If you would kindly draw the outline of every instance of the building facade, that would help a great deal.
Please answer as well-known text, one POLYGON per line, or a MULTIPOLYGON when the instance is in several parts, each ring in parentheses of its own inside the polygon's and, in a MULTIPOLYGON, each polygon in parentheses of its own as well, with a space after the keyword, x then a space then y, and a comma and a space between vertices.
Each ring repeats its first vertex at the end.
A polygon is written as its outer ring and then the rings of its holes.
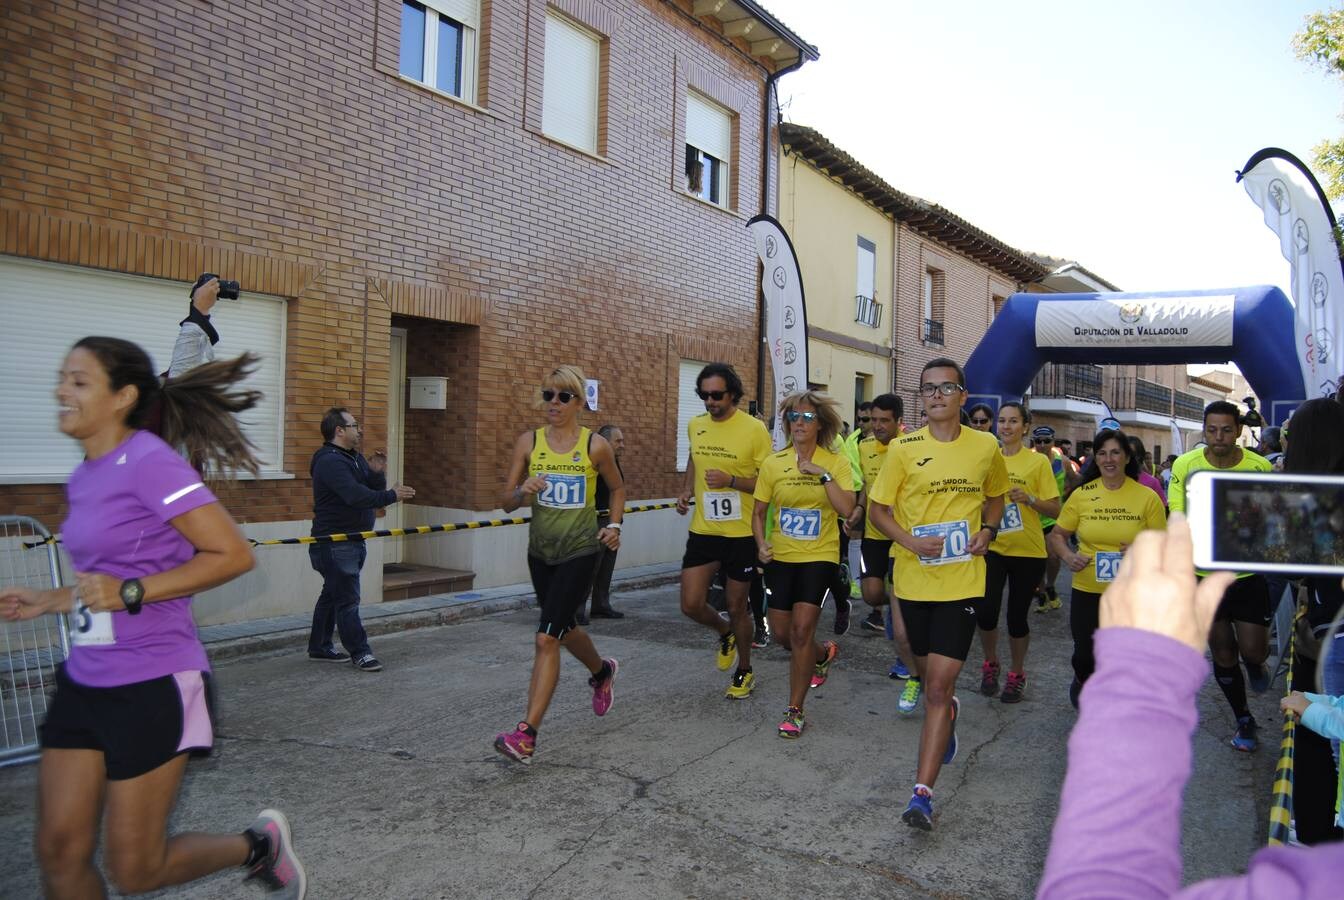
MULTIPOLYGON (((759 265, 744 223, 775 197, 773 135, 764 131, 771 80, 818 53, 751 1, 631 0, 383 0, 326 4, 167 1, 147 8, 56 1, 6 5, 1 23, 6 131, 0 155, 0 375, 21 394, 22 416, 0 447, 0 507, 58 526, 64 514, 63 483, 79 454, 56 430, 51 385, 65 349, 82 334, 105 333, 139 340, 163 368, 193 279, 204 270, 241 281, 243 298, 215 309, 221 357, 259 349, 267 404, 248 425, 268 462, 261 479, 219 485, 221 500, 257 539, 306 534, 312 505, 307 460, 321 441, 317 424, 328 406, 347 406, 365 427, 365 447, 388 449, 392 478, 417 487, 416 504, 388 511, 391 525, 471 519, 496 508, 510 447, 519 431, 539 425, 537 386, 553 365, 574 362, 599 383, 599 409, 585 424, 619 423, 627 436, 625 470, 632 498, 668 497, 678 489, 679 393, 686 364, 725 359, 755 382, 759 265)), ((473 572, 478 586, 525 581, 525 528, 370 543, 364 596, 379 598, 382 562, 398 558, 473 572)), ((304 609, 317 591, 301 547, 259 549, 257 572, 201 598, 197 617, 204 623, 304 609)), ((682 522, 651 512, 631 532, 622 564, 665 558, 682 522)))

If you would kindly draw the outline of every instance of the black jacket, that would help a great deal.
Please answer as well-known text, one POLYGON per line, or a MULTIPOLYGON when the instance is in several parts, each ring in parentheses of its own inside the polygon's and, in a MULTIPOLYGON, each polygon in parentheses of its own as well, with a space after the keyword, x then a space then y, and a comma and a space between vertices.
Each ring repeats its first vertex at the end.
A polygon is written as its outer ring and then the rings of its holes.
POLYGON ((310 463, 314 500, 312 536, 373 530, 376 510, 398 501, 395 492, 386 488, 386 474, 372 471, 364 457, 356 451, 347 451, 327 442, 315 452, 310 463))

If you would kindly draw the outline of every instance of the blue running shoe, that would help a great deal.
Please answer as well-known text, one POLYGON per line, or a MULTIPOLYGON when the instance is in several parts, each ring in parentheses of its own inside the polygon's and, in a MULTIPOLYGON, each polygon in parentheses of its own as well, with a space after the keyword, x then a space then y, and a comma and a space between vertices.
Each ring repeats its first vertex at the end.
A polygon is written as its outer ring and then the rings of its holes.
POLYGON ((916 789, 913 793, 908 805, 901 818, 908 826, 928 832, 932 830, 932 801, 931 794, 924 790, 916 789))
POLYGON ((904 680, 910 678, 910 672, 903 662, 898 658, 894 664, 890 667, 889 674, 890 679, 904 680))
POLYGON ((947 747, 942 762, 945 765, 952 763, 956 758, 958 750, 958 742, 956 734, 956 724, 959 713, 959 700, 954 696, 952 699, 952 715, 951 732, 949 736, 947 747))
POLYGON ((1238 718, 1236 731, 1230 742, 1234 749, 1244 752, 1252 752, 1258 747, 1257 734, 1257 724, 1252 716, 1248 715, 1238 718))

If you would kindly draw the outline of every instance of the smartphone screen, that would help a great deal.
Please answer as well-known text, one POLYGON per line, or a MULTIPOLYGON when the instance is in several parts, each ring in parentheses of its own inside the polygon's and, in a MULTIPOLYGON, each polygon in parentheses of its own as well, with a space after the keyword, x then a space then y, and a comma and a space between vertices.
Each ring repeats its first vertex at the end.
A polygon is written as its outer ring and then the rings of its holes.
POLYGON ((749 401, 748 410, 749 415, 755 417, 758 413, 758 403, 754 400, 749 401))
POLYGON ((1218 566, 1248 571, 1270 566, 1307 571, 1323 568, 1344 569, 1344 478, 1294 478, 1290 476, 1215 477, 1204 480, 1204 490, 1211 490, 1212 556, 1218 566))

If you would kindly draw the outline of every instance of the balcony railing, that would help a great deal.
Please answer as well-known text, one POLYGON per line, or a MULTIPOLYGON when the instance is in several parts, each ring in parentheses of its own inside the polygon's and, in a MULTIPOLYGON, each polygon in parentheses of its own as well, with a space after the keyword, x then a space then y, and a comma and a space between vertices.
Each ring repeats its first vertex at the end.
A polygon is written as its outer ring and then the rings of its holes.
POLYGON ((857 294, 855 298, 856 306, 855 321, 873 328, 879 328, 881 320, 882 305, 872 298, 857 294))
POLYGON ((942 320, 925 319, 923 327, 923 340, 928 343, 944 345, 944 324, 942 320))
POLYGON ((1205 406, 1204 400, 1196 395, 1180 391, 1174 391, 1174 413, 1176 417, 1192 420, 1201 420, 1205 406))
POLYGON ((1167 416, 1172 415, 1172 404, 1173 392, 1172 388, 1142 378, 1130 377, 1118 377, 1112 381, 1109 402, 1114 410, 1136 410, 1167 416))
POLYGON ((1033 381, 1032 392, 1033 396, 1054 397, 1068 397, 1087 400, 1101 400, 1103 380, 1101 366, 1086 364, 1049 364, 1042 369, 1033 381))

